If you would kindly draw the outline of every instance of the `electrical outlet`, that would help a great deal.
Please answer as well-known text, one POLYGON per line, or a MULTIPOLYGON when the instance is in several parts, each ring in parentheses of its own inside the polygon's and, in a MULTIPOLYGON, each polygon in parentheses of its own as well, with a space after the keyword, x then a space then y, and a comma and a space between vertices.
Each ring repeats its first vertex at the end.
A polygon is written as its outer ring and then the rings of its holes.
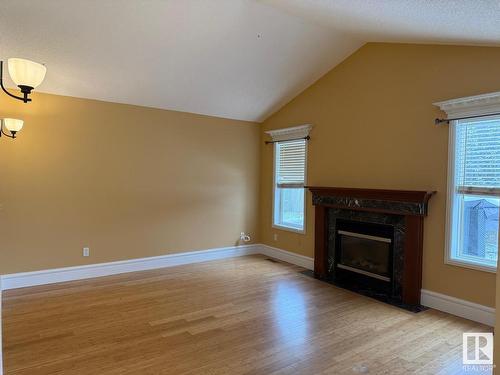
POLYGON ((90 255, 90 249, 88 247, 84 247, 83 250, 83 256, 85 257, 89 257, 90 255))
POLYGON ((240 241, 247 242, 251 241, 251 238, 249 234, 248 236, 245 232, 241 232, 240 237, 240 241))
POLYGON ((278 239, 278 234, 276 233, 274 233, 273 237, 274 241, 277 241, 278 239))

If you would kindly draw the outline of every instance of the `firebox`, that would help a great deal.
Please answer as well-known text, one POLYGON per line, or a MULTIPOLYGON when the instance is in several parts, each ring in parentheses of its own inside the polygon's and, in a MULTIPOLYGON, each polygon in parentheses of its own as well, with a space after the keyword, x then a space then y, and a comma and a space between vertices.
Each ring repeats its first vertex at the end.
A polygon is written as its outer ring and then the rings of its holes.
POLYGON ((337 219, 335 227, 335 248, 334 265, 335 269, 333 273, 337 282, 343 283, 354 284, 383 292, 390 292, 392 288, 393 272, 393 256, 394 226, 375 223, 337 219))

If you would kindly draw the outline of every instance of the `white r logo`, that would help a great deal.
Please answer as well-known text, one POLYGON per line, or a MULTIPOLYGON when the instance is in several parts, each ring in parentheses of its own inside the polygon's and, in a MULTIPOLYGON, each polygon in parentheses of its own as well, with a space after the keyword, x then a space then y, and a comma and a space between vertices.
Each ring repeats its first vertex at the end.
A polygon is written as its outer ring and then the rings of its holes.
POLYGON ((493 333, 463 333, 463 365, 493 365, 493 333))

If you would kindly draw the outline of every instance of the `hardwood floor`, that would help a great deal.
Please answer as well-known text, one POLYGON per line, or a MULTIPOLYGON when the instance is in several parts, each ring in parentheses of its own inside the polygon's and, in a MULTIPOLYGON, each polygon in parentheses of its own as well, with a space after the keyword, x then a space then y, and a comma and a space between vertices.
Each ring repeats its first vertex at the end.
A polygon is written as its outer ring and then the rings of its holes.
POLYGON ((105 375, 124 374, 343 374, 369 373, 374 374, 462 374, 462 332, 489 332, 492 328, 432 310, 413 314, 301 275, 299 267, 270 261, 259 255, 225 260, 46 286, 5 291, 3 301, 4 355, 6 375, 71 374, 105 375))

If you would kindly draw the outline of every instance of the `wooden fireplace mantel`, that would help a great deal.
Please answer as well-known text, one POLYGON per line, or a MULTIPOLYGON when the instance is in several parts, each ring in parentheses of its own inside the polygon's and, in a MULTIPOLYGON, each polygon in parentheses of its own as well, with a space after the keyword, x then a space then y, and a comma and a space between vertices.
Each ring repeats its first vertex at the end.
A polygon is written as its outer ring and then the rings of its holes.
POLYGON ((436 193, 436 191, 422 191, 400 190, 371 189, 336 187, 305 186, 314 194, 324 196, 330 196, 345 197, 360 198, 381 200, 403 202, 409 202, 427 204, 432 195, 436 193))
POLYGON ((435 191, 418 191, 348 188, 342 187, 328 187, 306 186, 312 192, 315 209, 315 241, 314 272, 316 277, 323 279, 328 278, 328 209, 372 212, 377 214, 398 215, 404 219, 405 227, 404 254, 404 275, 402 285, 402 303, 409 305, 419 305, 422 280, 423 226, 423 221, 428 211, 428 202, 435 191))

